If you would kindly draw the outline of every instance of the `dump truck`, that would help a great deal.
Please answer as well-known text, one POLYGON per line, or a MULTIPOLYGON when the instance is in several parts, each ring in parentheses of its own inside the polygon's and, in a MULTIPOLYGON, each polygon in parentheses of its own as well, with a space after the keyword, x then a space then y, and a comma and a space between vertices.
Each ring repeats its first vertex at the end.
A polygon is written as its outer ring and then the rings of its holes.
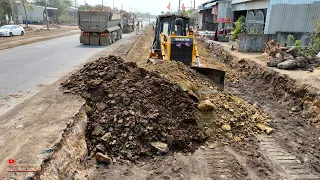
POLYGON ((125 11, 121 11, 123 20, 123 33, 130 33, 134 31, 135 29, 135 25, 134 27, 135 21, 135 14, 133 13, 129 13, 125 11))
POLYGON ((109 45, 122 38, 123 28, 122 17, 121 12, 112 10, 103 10, 105 11, 97 10, 90 10, 86 11, 78 11, 78 25, 81 31, 80 39, 80 43, 87 45, 109 45))

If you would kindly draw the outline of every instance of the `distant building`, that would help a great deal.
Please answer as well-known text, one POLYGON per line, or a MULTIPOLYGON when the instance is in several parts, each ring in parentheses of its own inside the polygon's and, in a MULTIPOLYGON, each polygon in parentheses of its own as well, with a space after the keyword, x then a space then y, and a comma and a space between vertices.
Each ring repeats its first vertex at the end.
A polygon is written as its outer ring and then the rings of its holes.
POLYGON ((205 30, 213 31, 218 30, 222 28, 231 27, 232 25, 232 13, 231 0, 212 0, 207 2, 200 5, 200 11, 199 9, 200 16, 198 21, 199 23, 199 28, 205 30))
MULTIPOLYGON (((44 6, 38 6, 30 4, 29 4, 25 6, 27 7, 26 8, 28 19, 28 23, 31 24, 45 24, 46 15, 45 8, 44 6)), ((56 8, 51 7, 47 7, 48 13, 48 19, 50 23, 56 23, 57 21, 57 15, 58 9, 56 8)), ((24 8, 22 4, 18 3, 18 21, 20 24, 24 24, 26 20, 26 18, 24 8)))
POLYGON ((281 32, 302 33, 306 33, 313 32, 316 25, 315 21, 319 20, 320 12, 320 0, 233 0, 231 4, 233 13, 233 21, 235 21, 241 16, 245 17, 246 25, 250 33, 254 33, 275 34, 281 32))
POLYGON ((77 15, 78 9, 74 7, 68 7, 68 14, 69 16, 73 16, 76 17, 77 15))
POLYGON ((245 19, 246 25, 250 33, 263 34, 275 34, 279 32, 306 33, 314 31, 316 25, 316 21, 319 20, 320 12, 320 0, 211 0, 200 5, 199 8, 198 24, 200 29, 212 31, 226 27, 233 26, 235 21, 237 21, 242 15, 245 19))

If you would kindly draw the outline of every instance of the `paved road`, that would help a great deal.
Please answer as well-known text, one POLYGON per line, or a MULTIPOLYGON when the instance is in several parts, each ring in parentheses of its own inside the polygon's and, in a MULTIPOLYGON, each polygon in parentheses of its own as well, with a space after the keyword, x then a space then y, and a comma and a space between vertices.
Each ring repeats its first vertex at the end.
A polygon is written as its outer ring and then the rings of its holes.
MULTIPOLYGON (((74 69, 79 65, 83 63, 94 54, 108 47, 102 46, 87 46, 79 44, 79 35, 73 35, 46 41, 40 42, 5 50, 0 51, 0 115, 16 104, 20 103, 25 98, 33 94, 39 90, 39 85, 46 85, 51 84, 74 69)), ((123 38, 130 36, 125 34, 123 38)))

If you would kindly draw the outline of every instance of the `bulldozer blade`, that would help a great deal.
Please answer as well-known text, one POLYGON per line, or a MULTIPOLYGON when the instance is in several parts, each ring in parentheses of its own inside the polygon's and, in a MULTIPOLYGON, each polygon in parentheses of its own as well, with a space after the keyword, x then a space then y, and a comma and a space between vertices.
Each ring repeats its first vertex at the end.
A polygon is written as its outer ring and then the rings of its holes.
POLYGON ((214 81, 218 87, 218 90, 224 90, 225 73, 225 71, 220 70, 216 69, 201 67, 197 67, 193 66, 191 68, 204 75, 208 78, 214 81))
POLYGON ((147 63, 154 64, 156 64, 162 61, 161 59, 149 58, 148 57, 147 63))

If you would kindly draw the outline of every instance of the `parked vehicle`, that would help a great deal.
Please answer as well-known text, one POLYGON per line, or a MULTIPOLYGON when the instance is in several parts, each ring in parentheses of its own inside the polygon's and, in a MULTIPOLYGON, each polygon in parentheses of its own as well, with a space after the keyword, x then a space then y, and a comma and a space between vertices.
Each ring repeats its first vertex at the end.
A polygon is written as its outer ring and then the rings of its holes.
POLYGON ((0 36, 5 36, 9 37, 17 35, 24 35, 25 32, 23 27, 22 27, 18 25, 3 25, 5 26, 1 26, 0 29, 0 36))
POLYGON ((101 11, 94 10, 90 11, 78 11, 78 16, 79 18, 78 25, 81 30, 80 43, 88 45, 109 45, 122 38, 123 29, 123 25, 121 21, 121 13, 117 11, 101 11))

